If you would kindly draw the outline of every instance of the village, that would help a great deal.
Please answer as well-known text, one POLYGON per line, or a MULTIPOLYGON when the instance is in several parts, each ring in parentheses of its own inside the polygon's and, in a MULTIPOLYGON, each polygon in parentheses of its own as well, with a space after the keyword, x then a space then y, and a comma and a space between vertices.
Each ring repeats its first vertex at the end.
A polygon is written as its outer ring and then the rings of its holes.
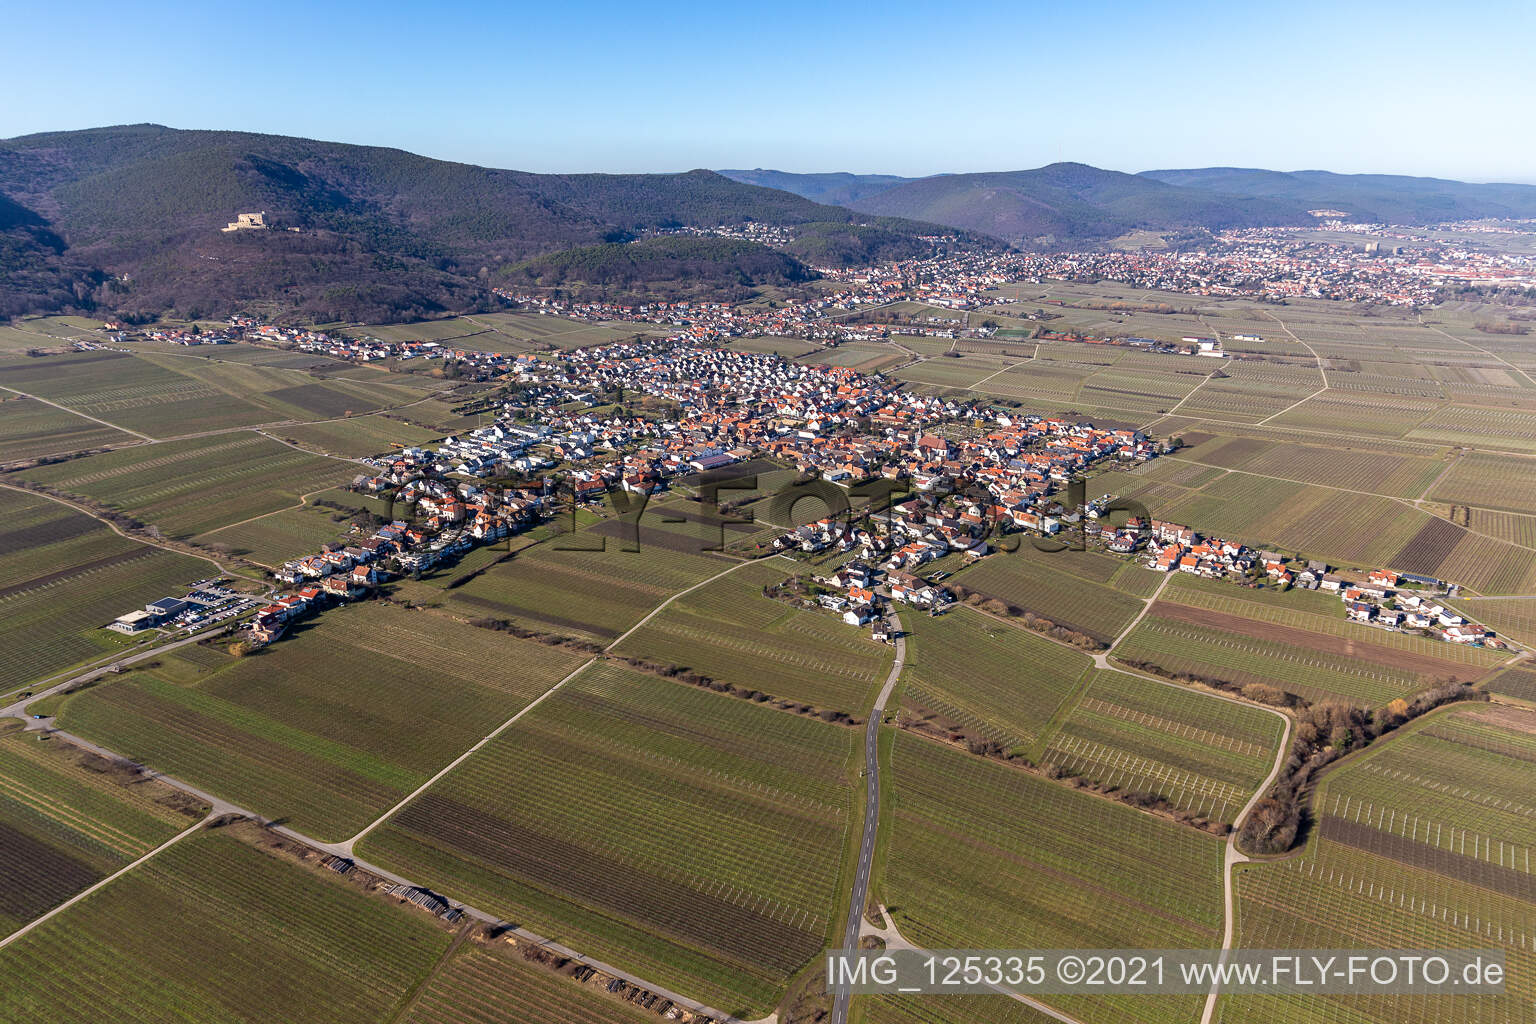
MULTIPOLYGON (((1338 594, 1350 620, 1389 629, 1419 631, 1451 643, 1477 645, 1500 649, 1508 644, 1485 628, 1469 621, 1437 599, 1456 596, 1457 586, 1428 576, 1372 568, 1361 577, 1333 572, 1328 564, 1316 560, 1294 561, 1275 551, 1253 550, 1237 542, 1204 537, 1185 525, 1153 519, 1146 523, 1132 517, 1123 527, 1103 526, 1095 537, 1110 551, 1125 554, 1139 553, 1146 567, 1161 573, 1179 572, 1212 579, 1225 579, 1253 586, 1258 581, 1280 590, 1297 588, 1338 594)), ((1089 517, 1100 515, 1090 506, 1089 517)))
POLYGON ((355 600, 392 576, 422 574, 479 546, 525 531, 576 505, 596 504, 615 491, 647 497, 671 491, 681 479, 749 473, 756 465, 794 469, 800 482, 832 486, 838 496, 878 483, 889 504, 857 525, 838 513, 802 526, 787 525, 766 550, 816 556, 831 550, 855 561, 818 581, 817 603, 856 625, 883 631, 882 603, 887 599, 930 611, 942 610, 953 598, 937 581, 915 575, 924 564, 957 553, 966 565, 993 552, 988 540, 1010 532, 1049 536, 1078 526, 1111 553, 1143 557, 1151 569, 1339 592, 1351 619, 1390 629, 1419 630, 1453 643, 1500 646, 1505 642, 1433 599, 1452 589, 1438 582, 1379 571, 1362 580, 1344 579, 1320 563, 1294 564, 1279 554, 1200 536, 1184 525, 1132 519, 1122 528, 1088 526, 1110 506, 1109 494, 1077 510, 1061 498, 1066 484, 1108 464, 1144 464, 1168 448, 1135 429, 1109 428, 902 390, 898 382, 840 367, 803 365, 772 354, 713 348, 688 332, 563 352, 505 357, 505 389, 491 423, 426 448, 411 447, 373 461, 375 471, 353 481, 357 492, 387 497, 408 516, 279 566, 274 579, 294 589, 257 610, 250 633, 255 644, 273 643, 293 622, 329 601, 355 600))

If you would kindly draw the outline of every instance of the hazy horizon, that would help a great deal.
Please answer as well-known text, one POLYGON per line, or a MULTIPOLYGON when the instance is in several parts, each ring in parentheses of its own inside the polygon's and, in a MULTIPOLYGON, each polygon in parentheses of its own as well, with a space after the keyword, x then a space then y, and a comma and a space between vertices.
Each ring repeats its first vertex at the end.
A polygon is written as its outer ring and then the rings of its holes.
MULTIPOLYGON (((476 165, 493 169, 559 174, 602 173, 609 174, 640 173, 684 173, 696 169, 771 172, 812 175, 820 174, 891 175, 913 179, 929 177, 987 173, 1002 173, 1032 170, 1046 165, 953 168, 922 174, 903 175, 887 169, 808 168, 804 169, 772 165, 751 165, 727 162, 708 167, 624 168, 559 167, 536 171, 530 167, 480 163, 438 153, 419 151, 404 145, 384 142, 369 142, 282 131, 256 131, 238 126, 213 127, 168 125, 153 120, 47 129, 0 137, 3 142, 34 135, 97 130, 149 124, 181 131, 227 131, 290 137, 301 137, 329 143, 397 149, 428 158, 476 165)), ((1288 173, 1327 172, 1341 174, 1385 175, 1444 179, 1473 184, 1499 184, 1536 185, 1536 176, 1525 180, 1474 177, 1448 178, 1444 175, 1421 175, 1399 170, 1379 168, 1360 171, 1342 171, 1329 167, 1263 167, 1216 162, 1203 164, 1151 166, 1137 169, 1090 164, 1100 169, 1135 174, 1158 171, 1216 168, 1254 169, 1288 173)), ((1089 162, 1066 157, 1049 162, 1089 162)))
MULTIPOLYGON (((878 15, 802 3, 729 7, 683 4, 647 11, 605 1, 513 11, 477 0, 431 11, 400 4, 310 6, 281 0, 234 31, 219 11, 153 2, 132 9, 88 0, 71 24, 71 49, 85 58, 63 65, 50 47, 21 47, 0 70, 0 86, 28 100, 0 111, 0 137, 137 122, 253 131, 394 147, 444 159, 533 171, 671 171, 690 168, 852 169, 913 177, 949 172, 1029 168, 1065 160, 1124 170, 1227 166, 1401 174, 1484 182, 1536 182, 1536 141, 1522 131, 1536 82, 1523 42, 1536 36, 1536 7, 1503 0, 1481 3, 1454 20, 1428 4, 1299 5, 1284 13, 1199 3, 1171 11, 1118 2, 1089 18, 1044 4, 983 4, 941 15, 914 3, 887 4, 878 15)), ((54 14, 36 9, 12 15, 15 38, 46 38, 58 29, 54 14)))

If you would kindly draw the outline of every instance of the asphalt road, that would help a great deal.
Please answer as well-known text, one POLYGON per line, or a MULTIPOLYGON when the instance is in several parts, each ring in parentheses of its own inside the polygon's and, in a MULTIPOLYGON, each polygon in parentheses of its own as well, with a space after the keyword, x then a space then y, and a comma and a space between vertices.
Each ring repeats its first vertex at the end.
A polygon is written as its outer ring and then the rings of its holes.
MULTIPOLYGON (((843 937, 842 949, 858 948, 877 835, 880 804, 878 735, 885 708, 903 668, 905 657, 905 645, 899 617, 892 613, 897 634, 895 659, 887 679, 867 719, 865 747, 866 806, 859 858, 852 890, 848 917, 843 937)), ((846 1024, 850 998, 846 993, 835 997, 830 1024, 846 1024)))

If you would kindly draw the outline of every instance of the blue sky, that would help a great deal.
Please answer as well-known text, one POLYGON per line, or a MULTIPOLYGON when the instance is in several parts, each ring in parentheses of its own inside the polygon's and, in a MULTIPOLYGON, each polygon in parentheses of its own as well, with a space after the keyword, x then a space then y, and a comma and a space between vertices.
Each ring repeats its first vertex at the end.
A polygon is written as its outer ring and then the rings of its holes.
POLYGON ((399 147, 437 157, 539 171, 652 171, 706 166, 899 173, 1013 169, 1070 159, 1127 171, 1212 164, 1440 175, 1475 180, 1536 181, 1536 134, 1528 129, 1536 103, 1536 4, 1529 2, 1220 4, 973 2, 962 7, 897 0, 876 4, 712 2, 374 3, 74 3, 65 8, 24 0, 5 17, 12 44, 0 69, 0 135, 149 121, 187 128, 232 128, 399 147))

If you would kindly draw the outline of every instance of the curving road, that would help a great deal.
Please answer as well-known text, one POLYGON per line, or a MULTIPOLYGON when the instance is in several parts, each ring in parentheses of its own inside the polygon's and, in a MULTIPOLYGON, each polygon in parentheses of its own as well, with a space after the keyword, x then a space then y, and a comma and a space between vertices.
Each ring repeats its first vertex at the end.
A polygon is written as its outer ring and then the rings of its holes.
MULTIPOLYGON (((892 612, 896 633, 896 656, 887 678, 867 719, 865 745, 866 806, 859 858, 851 894, 851 900, 841 949, 856 949, 859 944, 863 917, 877 836, 880 801, 878 735, 885 708, 902 671, 905 657, 905 644, 899 616, 892 612)), ((835 996, 830 1024, 846 1024, 850 998, 846 993, 835 996)))

